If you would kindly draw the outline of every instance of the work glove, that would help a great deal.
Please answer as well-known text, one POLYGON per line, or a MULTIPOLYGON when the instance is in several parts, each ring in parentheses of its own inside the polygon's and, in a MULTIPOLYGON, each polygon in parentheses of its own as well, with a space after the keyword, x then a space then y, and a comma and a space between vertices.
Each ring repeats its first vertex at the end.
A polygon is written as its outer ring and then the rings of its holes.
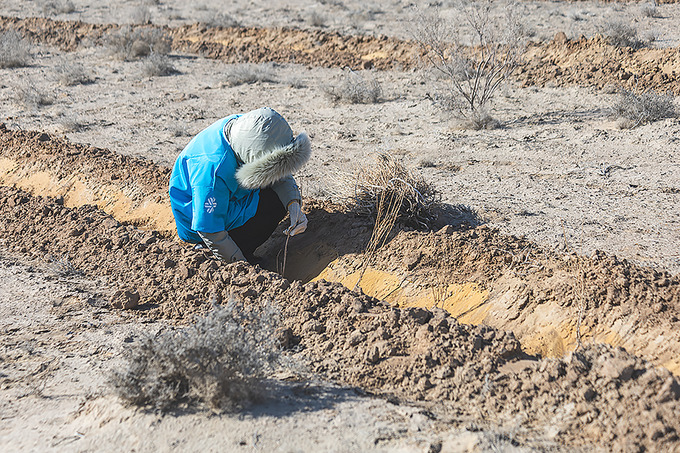
POLYGON ((205 244, 212 252, 215 257, 229 263, 237 261, 247 261, 241 250, 225 230, 217 233, 211 233, 197 232, 205 244))
POLYGON ((301 207, 299 201, 292 201, 288 206, 288 210, 291 222, 290 227, 283 231, 286 235, 293 236, 304 232, 307 228, 308 222, 306 215, 301 211, 301 207))

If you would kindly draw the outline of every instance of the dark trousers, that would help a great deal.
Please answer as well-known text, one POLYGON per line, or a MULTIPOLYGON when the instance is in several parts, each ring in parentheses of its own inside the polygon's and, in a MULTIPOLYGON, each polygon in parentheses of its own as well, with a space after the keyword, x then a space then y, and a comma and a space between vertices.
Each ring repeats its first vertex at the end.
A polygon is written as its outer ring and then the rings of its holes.
POLYGON ((259 196, 259 201, 255 215, 243 225, 228 231, 229 235, 239 247, 248 261, 253 262, 255 249, 264 243, 272 234, 287 213, 286 209, 275 192, 270 188, 260 189, 259 196))

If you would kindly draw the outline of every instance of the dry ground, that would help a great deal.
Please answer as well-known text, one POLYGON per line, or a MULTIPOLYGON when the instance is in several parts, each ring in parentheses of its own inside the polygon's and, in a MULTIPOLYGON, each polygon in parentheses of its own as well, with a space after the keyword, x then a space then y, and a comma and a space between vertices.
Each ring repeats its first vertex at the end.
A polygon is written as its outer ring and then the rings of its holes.
MULTIPOLYGON (((678 141, 680 122, 675 117, 633 129, 619 129, 610 114, 618 72, 589 71, 622 60, 626 71, 669 75, 644 82, 678 93, 678 5, 660 4, 654 18, 643 14, 643 4, 521 2, 534 36, 527 68, 499 95, 492 111, 503 127, 488 131, 463 131, 433 102, 431 81, 410 59, 407 3, 297 2, 250 2, 222 12, 217 3, 121 2, 106 6, 74 1, 74 11, 47 15, 54 19, 114 25, 135 22, 148 11, 152 24, 174 26, 171 62, 178 72, 164 77, 143 76, 144 61, 123 62, 113 58, 94 32, 74 46, 58 40, 75 36, 56 22, 21 22, 20 29, 37 31, 29 67, 0 70, 0 117, 5 124, 0 170, 6 181, 49 195, 66 189, 68 207, 3 188, 2 254, 2 394, 2 443, 14 450, 89 450, 110 444, 143 451, 172 448, 307 451, 317 447, 330 451, 445 451, 511 449, 678 449, 678 383, 660 364, 677 373, 680 251, 678 141), (431 292, 433 274, 440 272, 451 284, 474 282, 490 293, 482 328, 462 325, 404 310, 401 324, 390 324, 389 307, 322 283, 286 286, 277 276, 248 268, 217 268, 159 234, 152 240, 131 226, 77 220, 102 218, 102 212, 80 207, 63 183, 80 173, 87 193, 83 200, 99 204, 115 190, 142 206, 160 205, 133 218, 113 200, 104 203, 118 220, 164 231, 162 206, 168 167, 192 135, 217 118, 268 104, 284 114, 295 130, 306 130, 313 139, 314 157, 298 176, 306 195, 321 200, 335 195, 340 175, 372 162, 377 151, 391 151, 440 189, 447 204, 469 206, 468 225, 438 234, 402 233, 375 265, 383 280, 397 276, 404 291, 431 292), (105 385, 107 372, 118 365, 120 350, 139 335, 167 328, 167 318, 187 322, 214 293, 235 292, 254 297, 233 279, 246 273, 258 296, 278 298, 291 306, 287 322, 304 347, 298 353, 318 376, 382 395, 398 395, 401 405, 322 383, 278 382, 281 397, 238 417, 190 414, 159 416, 122 407, 105 385), (209 28, 178 28, 199 21, 225 26, 298 27, 303 31, 290 40, 325 37, 336 49, 299 62, 281 45, 274 65, 262 66, 272 81, 230 86, 231 63, 242 58, 259 65, 268 55, 265 49, 252 52, 275 32, 265 30, 234 55, 209 28), (374 56, 367 76, 380 81, 384 95, 380 103, 361 105, 330 102, 326 88, 340 83, 363 45, 405 50, 400 62, 374 56), (593 36, 605 21, 617 18, 633 22, 641 33, 656 32, 659 50, 618 53, 593 36), (584 324, 587 339, 622 345, 639 357, 612 348, 589 346, 580 356, 525 362, 515 335, 526 352, 559 357, 573 345, 579 300, 590 300, 584 324), (107 300, 118 287, 134 287, 153 310, 142 318, 110 311, 107 300), (81 64, 92 83, 61 86, 57 68, 81 64), (386 352, 370 320, 380 316, 398 351, 386 352), (336 50, 345 41, 333 32, 371 36, 385 34, 396 40, 355 40, 343 51, 336 50), (49 100, 48 105, 27 105, 21 91, 31 87, 49 100), (106 152, 54 139, 64 133, 68 140, 151 161, 113 157, 106 152), (113 239, 111 252, 103 255, 97 237, 126 237, 132 246, 113 239), (367 334, 355 349, 345 345, 354 330, 367 334), (565 45, 550 41, 560 30, 574 40, 565 45), (63 258, 85 276, 64 275, 63 258), (156 261, 156 256, 176 258, 177 269, 156 261), (186 285, 176 275, 193 269, 198 270, 186 285), (592 258, 563 258, 571 250, 592 258), (55 181, 36 180, 38 169, 55 181), (450 402, 414 404, 415 399, 450 402), (372 360, 374 347, 382 359, 372 360)), ((330 244, 341 257, 335 266, 336 280, 351 276, 371 225, 327 204, 310 201, 310 233, 296 247, 330 244), (334 243, 320 226, 350 234, 334 243)), ((0 2, 1 16, 20 18, 44 15, 46 2, 0 2)), ((320 271, 331 259, 296 257, 320 271)), ((447 310, 474 323, 474 316, 450 305, 447 310)), ((443 13, 455 17, 455 10, 444 1, 443 13)), ((280 234, 267 250, 280 249, 280 234)))

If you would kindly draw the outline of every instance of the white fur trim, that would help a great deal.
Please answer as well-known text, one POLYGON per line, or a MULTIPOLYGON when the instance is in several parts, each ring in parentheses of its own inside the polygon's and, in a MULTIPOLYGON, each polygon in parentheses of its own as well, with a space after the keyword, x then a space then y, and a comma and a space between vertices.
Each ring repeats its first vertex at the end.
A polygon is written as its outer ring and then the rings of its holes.
POLYGON ((251 162, 242 165, 236 172, 236 178, 240 185, 247 189, 254 189, 268 187, 287 176, 291 175, 302 167, 309 159, 311 155, 311 145, 308 136, 304 133, 300 133, 291 144, 284 147, 278 148, 267 154, 251 162))

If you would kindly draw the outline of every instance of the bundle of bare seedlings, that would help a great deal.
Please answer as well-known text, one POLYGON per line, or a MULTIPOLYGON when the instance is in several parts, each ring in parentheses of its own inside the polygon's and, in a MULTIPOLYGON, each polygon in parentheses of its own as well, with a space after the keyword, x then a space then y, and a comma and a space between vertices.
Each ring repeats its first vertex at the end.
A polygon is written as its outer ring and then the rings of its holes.
POLYGON ((432 229, 437 218, 438 211, 441 206, 441 195, 434 186, 429 183, 423 178, 406 168, 403 163, 388 153, 382 152, 377 155, 375 164, 361 169, 352 179, 345 182, 346 189, 351 189, 351 194, 343 197, 354 210, 360 214, 381 217, 387 210, 394 213, 393 223, 400 222, 407 226, 422 230, 432 229))

